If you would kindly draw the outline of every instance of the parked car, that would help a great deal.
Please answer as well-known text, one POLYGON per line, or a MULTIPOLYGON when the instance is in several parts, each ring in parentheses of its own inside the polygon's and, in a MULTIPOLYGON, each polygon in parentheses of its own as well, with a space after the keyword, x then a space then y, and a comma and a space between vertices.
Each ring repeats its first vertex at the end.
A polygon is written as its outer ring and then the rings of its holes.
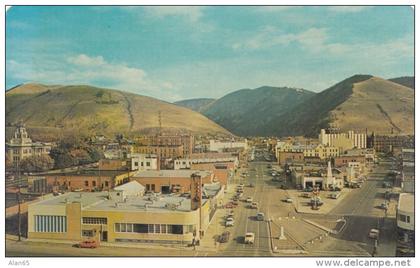
POLYGON ((252 203, 253 200, 252 197, 248 197, 246 200, 247 203, 252 203))
POLYGON ((228 213, 227 211, 226 218, 233 217, 234 215, 234 210, 230 210, 228 213))
POLYGON ((252 202, 250 206, 251 209, 258 209, 258 203, 256 202, 252 202))
POLYGON ((96 248, 98 247, 98 243, 94 240, 85 240, 81 242, 77 244, 76 243, 76 247, 83 248, 96 248))
POLYGON ((234 226, 234 219, 230 217, 231 218, 227 218, 225 224, 226 227, 230 227, 234 226))
POLYGON ((307 187, 302 190, 305 192, 312 192, 313 190, 313 188, 311 187, 307 187))
POLYGON ((254 244, 255 238, 255 234, 251 232, 249 232, 245 234, 244 241, 245 244, 254 244))
POLYGON ((257 220, 260 221, 264 221, 265 216, 264 213, 260 212, 258 212, 256 216, 257 220))
POLYGON ((388 207, 387 203, 382 203, 380 206, 381 209, 387 210, 388 208, 388 207))
POLYGON ((286 198, 284 201, 284 202, 289 203, 293 203, 293 202, 292 198, 288 197, 290 198, 286 198))
POLYGON ((254 186, 254 184, 250 183, 248 186, 248 187, 253 188, 254 186))
POLYGON ((221 243, 225 243, 229 241, 230 233, 229 231, 226 231, 224 232, 220 235, 218 240, 220 244, 221 243))
POLYGON ((333 199, 338 199, 339 198, 341 194, 339 193, 332 193, 331 195, 330 193, 330 198, 333 199))
POLYGON ((311 197, 311 193, 305 192, 304 193, 303 192, 301 196, 305 198, 310 198, 311 197))
POLYGON ((380 233, 378 229, 371 229, 368 235, 368 237, 374 239, 378 239, 379 237, 379 233, 380 233))

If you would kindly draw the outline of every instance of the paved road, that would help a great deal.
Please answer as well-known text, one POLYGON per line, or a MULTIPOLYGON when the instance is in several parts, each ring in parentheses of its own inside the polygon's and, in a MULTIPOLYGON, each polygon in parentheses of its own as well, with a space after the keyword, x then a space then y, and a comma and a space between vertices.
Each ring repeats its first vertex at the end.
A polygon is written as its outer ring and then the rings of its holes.
POLYGON ((251 162, 249 165, 249 176, 242 180, 245 185, 252 183, 256 187, 244 187, 244 193, 243 198, 252 197, 254 201, 258 202, 259 209, 251 209, 247 207, 249 205, 245 202, 240 202, 238 209, 236 209, 236 213, 235 220, 236 226, 232 228, 232 240, 228 243, 226 249, 221 253, 225 256, 270 256, 269 237, 268 227, 266 221, 256 221, 256 212, 264 212, 266 217, 270 215, 268 209, 270 200, 265 195, 269 187, 266 182, 272 179, 267 174, 267 162, 251 162), (251 245, 243 243, 245 232, 253 232, 255 235, 255 243, 251 245))
POLYGON ((352 242, 356 243, 360 248, 371 254, 374 247, 374 241, 368 237, 369 230, 373 228, 379 228, 383 230, 382 235, 379 241, 379 247, 383 248, 381 255, 390 256, 394 256, 395 252, 392 247, 393 241, 391 232, 395 231, 392 219, 384 221, 380 211, 375 207, 378 199, 382 198, 384 190, 381 186, 388 172, 392 165, 390 162, 381 162, 378 166, 374 168, 373 172, 367 179, 360 189, 354 189, 352 193, 346 196, 337 207, 330 211, 329 216, 335 215, 346 218, 347 223, 342 232, 335 237, 340 240, 346 241, 350 244, 352 242))

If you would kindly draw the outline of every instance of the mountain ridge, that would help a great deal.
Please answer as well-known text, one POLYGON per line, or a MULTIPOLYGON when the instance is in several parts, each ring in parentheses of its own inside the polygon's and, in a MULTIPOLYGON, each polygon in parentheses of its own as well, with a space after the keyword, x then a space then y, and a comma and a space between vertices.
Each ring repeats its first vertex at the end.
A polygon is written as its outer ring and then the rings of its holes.
POLYGON ((33 83, 14 88, 6 93, 6 125, 10 126, 22 121, 29 127, 36 128, 47 128, 64 129, 68 131, 86 132, 90 134, 100 133, 105 134, 154 132, 159 128, 159 113, 161 113, 162 125, 164 130, 171 132, 186 132, 231 135, 231 133, 210 120, 201 114, 176 105, 149 97, 123 91, 82 85, 52 86, 33 83))

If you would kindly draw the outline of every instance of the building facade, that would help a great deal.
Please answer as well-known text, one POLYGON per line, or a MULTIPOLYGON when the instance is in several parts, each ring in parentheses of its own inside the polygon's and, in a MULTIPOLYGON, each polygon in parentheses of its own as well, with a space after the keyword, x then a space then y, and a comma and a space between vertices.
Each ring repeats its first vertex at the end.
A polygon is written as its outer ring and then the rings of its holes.
POLYGON ((146 187, 146 191, 151 192, 167 194, 172 193, 186 193, 191 191, 192 180, 192 176, 197 173, 201 178, 204 183, 214 183, 214 174, 210 171, 186 170, 162 170, 156 171, 150 170, 148 171, 139 171, 134 174, 131 178, 131 180, 134 180, 146 187))
POLYGON ((408 193, 402 193, 400 195, 397 210, 397 256, 415 256, 415 231, 414 198, 414 194, 408 193))
POLYGON ((153 154, 132 154, 130 155, 131 161, 131 170, 158 170, 158 159, 157 155, 153 154))
POLYGON ((246 138, 244 141, 226 141, 210 140, 209 149, 210 151, 217 152, 221 152, 228 151, 234 149, 240 148, 246 150, 248 147, 246 138))
POLYGON ((49 155, 52 145, 51 143, 33 142, 30 138, 27 132, 25 127, 22 125, 17 126, 13 137, 6 145, 6 150, 8 158, 10 159, 15 166, 19 164, 22 160, 28 157, 33 156, 49 155))
POLYGON ((112 243, 147 243, 190 244, 193 240, 199 240, 205 233, 214 212, 218 208, 214 205, 223 197, 223 188, 219 189, 210 197, 205 197, 200 200, 198 209, 193 209, 192 200, 181 196, 165 195, 160 196, 148 195, 144 196, 138 195, 125 195, 123 191, 119 191, 88 193, 68 193, 31 204, 28 209, 28 240, 44 239, 78 241, 89 239, 94 239, 99 242, 104 241, 112 243))
POLYGON ((349 131, 346 133, 326 133, 326 129, 321 129, 319 136, 319 142, 324 145, 336 147, 339 149, 340 153, 342 153, 347 150, 355 148, 367 148, 367 137, 366 133, 356 133, 353 131, 349 131))

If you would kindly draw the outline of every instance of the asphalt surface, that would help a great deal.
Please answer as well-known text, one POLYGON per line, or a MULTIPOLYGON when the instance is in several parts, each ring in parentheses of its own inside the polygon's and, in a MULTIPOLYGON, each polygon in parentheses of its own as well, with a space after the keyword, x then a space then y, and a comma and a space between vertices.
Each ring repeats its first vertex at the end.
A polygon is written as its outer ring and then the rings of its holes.
POLYGON ((349 243, 354 242, 362 249, 371 254, 373 253, 374 247, 374 240, 367 237, 371 228, 380 229, 381 233, 379 241, 379 250, 384 249, 381 255, 388 256, 396 256, 392 246, 395 241, 394 237, 395 229, 395 220, 390 219, 384 220, 384 218, 378 215, 377 209, 375 206, 375 200, 382 197, 385 190, 382 185, 391 166, 391 162, 381 162, 368 177, 360 189, 354 189, 352 193, 346 196, 345 199, 332 210, 330 211, 329 215, 344 217, 347 223, 341 233, 335 236, 337 239, 345 241, 349 243))
POLYGON ((269 217, 269 205, 270 199, 266 198, 265 194, 268 187, 267 182, 271 180, 271 176, 267 175, 267 162, 249 162, 248 175, 239 182, 245 185, 242 199, 246 199, 248 197, 252 197, 253 201, 258 202, 258 209, 254 209, 248 208, 249 203, 243 202, 245 201, 240 202, 238 207, 235 211, 235 227, 232 228, 233 233, 231 235, 232 239, 228 243, 226 248, 223 252, 224 256, 271 256, 268 226, 266 221, 257 221, 256 216, 257 212, 263 212, 266 218, 269 217), (251 232, 255 234, 255 240, 254 244, 244 244, 244 236, 246 232, 251 232), (255 187, 247 187, 251 182, 255 187))

